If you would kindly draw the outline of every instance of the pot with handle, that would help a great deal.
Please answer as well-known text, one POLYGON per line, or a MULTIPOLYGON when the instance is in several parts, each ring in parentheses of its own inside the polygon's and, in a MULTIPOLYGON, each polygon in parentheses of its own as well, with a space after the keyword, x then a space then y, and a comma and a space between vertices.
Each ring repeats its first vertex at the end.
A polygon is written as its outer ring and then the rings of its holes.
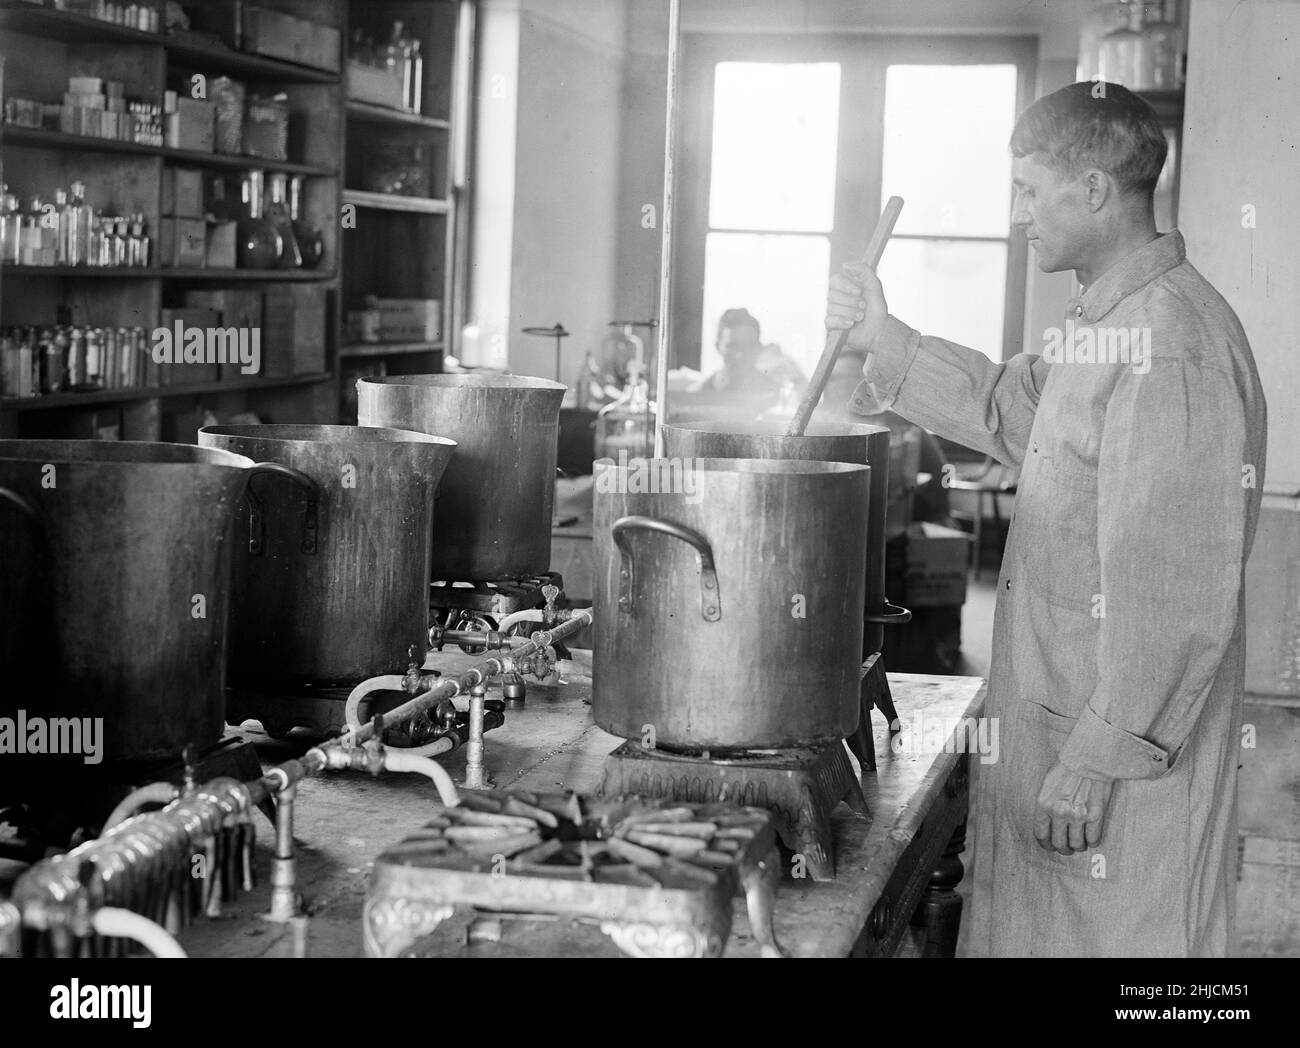
POLYGON ((596 566, 593 713, 597 724, 614 734, 666 749, 728 751, 814 745, 844 738, 858 726, 867 522, 861 510, 868 500, 870 470, 862 465, 813 461, 702 458, 684 467, 670 459, 595 463, 594 537, 596 566))
POLYGON ((199 445, 291 467, 313 480, 318 498, 314 550, 304 549, 296 522, 302 511, 302 493, 293 486, 268 478, 251 487, 240 519, 250 519, 250 541, 235 546, 228 665, 230 684, 266 692, 308 684, 354 684, 368 677, 405 670, 408 646, 426 646, 430 546, 436 488, 457 446, 447 438, 389 428, 337 425, 226 425, 201 428, 199 445))
POLYGON ((870 498, 854 511, 867 519, 867 565, 863 656, 883 649, 883 625, 902 624, 910 619, 910 612, 888 603, 885 590, 885 514, 887 505, 890 452, 890 430, 885 427, 866 424, 819 422, 808 425, 803 435, 789 436, 787 420, 749 422, 709 419, 663 425, 666 456, 673 458, 741 458, 839 462, 870 465, 870 498))
POLYGON ((357 382, 359 422, 364 426, 384 426, 442 436, 455 441, 458 447, 443 478, 434 527, 431 569, 434 580, 488 580, 541 574, 549 569, 560 407, 565 385, 531 377, 495 374, 424 375, 363 378, 357 382))
POLYGON ((217 743, 224 727, 224 668, 234 514, 251 476, 268 471, 286 474, 309 489, 312 482, 298 473, 216 449, 168 443, 0 439, 0 486, 24 499, 35 513, 0 513, 0 549, 12 547, 12 528, 36 528, 40 601, 35 602, 36 628, 44 640, 38 663, 5 667, 9 679, 40 680, 39 689, 9 689, 0 702, 0 715, 13 716, 17 709, 48 718, 103 718, 104 761, 151 760, 175 756, 189 743, 201 748, 217 743))

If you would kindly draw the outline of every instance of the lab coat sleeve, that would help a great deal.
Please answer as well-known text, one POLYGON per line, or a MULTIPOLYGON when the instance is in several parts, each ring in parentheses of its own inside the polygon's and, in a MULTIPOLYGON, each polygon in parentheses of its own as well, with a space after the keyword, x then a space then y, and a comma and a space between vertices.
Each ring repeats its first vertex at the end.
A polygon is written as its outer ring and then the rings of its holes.
POLYGON ((1157 778, 1168 770, 1194 728, 1237 626, 1248 495, 1243 479, 1248 458, 1244 405, 1229 373, 1176 358, 1154 358, 1146 375, 1126 369, 1109 400, 1101 442, 1098 472, 1098 545, 1101 597, 1097 651, 1098 685, 1062 749, 1059 760, 1071 770, 1100 780, 1157 778))
POLYGON ((978 351, 936 337, 924 336, 891 315, 877 338, 864 371, 864 380, 857 388, 850 403, 851 410, 866 415, 887 409, 948 439, 992 456, 1004 464, 1019 466, 1023 461, 1034 417, 1050 366, 1038 356, 1023 353, 1000 365, 978 351))

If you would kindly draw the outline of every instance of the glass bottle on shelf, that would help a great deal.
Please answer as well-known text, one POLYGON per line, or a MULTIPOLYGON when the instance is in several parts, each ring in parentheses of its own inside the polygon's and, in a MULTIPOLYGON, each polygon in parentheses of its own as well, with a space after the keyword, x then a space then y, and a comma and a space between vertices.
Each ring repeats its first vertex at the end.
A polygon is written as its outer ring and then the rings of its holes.
POLYGON ((85 184, 80 181, 71 182, 69 204, 72 211, 74 224, 69 234, 75 243, 77 261, 69 264, 83 265, 90 263, 89 239, 95 220, 94 210, 85 202, 85 184))
POLYGON ((29 207, 22 220, 21 233, 21 265, 32 266, 42 264, 41 259, 42 236, 41 231, 41 219, 43 211, 43 204, 40 196, 34 196, 30 199, 29 207))
POLYGON ((1140 79, 1151 90, 1169 91, 1176 89, 1178 72, 1179 30, 1174 18, 1174 13, 1167 10, 1173 5, 1163 0, 1145 3, 1144 25, 1142 31, 1144 42, 1143 75, 1140 79))
POLYGON ((65 390, 76 390, 81 387, 85 380, 86 368, 86 330, 78 326, 74 326, 70 332, 64 374, 65 390))
POLYGON ((75 216, 69 216, 69 201, 67 192, 60 188, 55 190, 53 220, 55 224, 55 263, 62 266, 76 264, 69 260, 68 241, 68 235, 69 229, 75 226, 75 216))
POLYGON ((289 207, 293 231, 302 256, 302 267, 314 270, 320 263, 324 255, 324 240, 320 230, 306 223, 301 217, 301 208, 303 181, 301 176, 295 176, 289 180, 289 207))
POLYGON ((1076 81, 1087 81, 1104 78, 1100 72, 1100 50, 1103 39, 1111 32, 1127 26, 1129 17, 1126 4, 1117 0, 1105 0, 1095 4, 1085 19, 1081 28, 1079 50, 1076 72, 1076 81))
POLYGON ((114 221, 112 217, 100 216, 99 221, 97 264, 101 267, 109 267, 113 266, 114 250, 114 221))
POLYGON ((255 170, 245 173, 241 183, 243 206, 243 215, 238 224, 237 265, 241 268, 268 269, 277 267, 284 249, 283 240, 275 227, 264 218, 263 211, 264 176, 262 171, 255 170))
POLYGON ((413 37, 410 41, 410 50, 408 58, 410 89, 407 95, 407 108, 413 113, 418 114, 422 112, 423 93, 423 57, 420 53, 421 42, 413 37))
POLYGON ((649 398, 648 384, 644 376, 644 361, 636 358, 627 364, 628 382, 619 398, 601 408, 596 415, 595 454, 597 458, 618 458, 620 452, 625 452, 627 459, 652 457, 654 447, 654 404, 649 398))
POLYGON ((273 173, 268 176, 269 188, 269 198, 264 207, 263 215, 266 221, 272 225, 281 238, 282 250, 279 261, 279 268, 300 268, 303 263, 303 256, 295 235, 291 211, 289 206, 287 189, 288 175, 281 173, 273 173))
POLYGON ((103 334, 102 329, 94 328, 87 331, 86 338, 84 388, 88 390, 98 389, 102 387, 103 341, 103 334))
POLYGON ((128 266, 128 224, 126 219, 118 217, 114 219, 113 234, 113 260, 112 265, 119 268, 128 266))
POLYGON ((1142 21, 1142 12, 1140 3, 1135 0, 1125 4, 1128 17, 1127 24, 1106 35, 1102 41, 1099 57, 1101 79, 1122 85, 1134 91, 1144 89, 1139 79, 1143 72, 1142 56, 1145 52, 1144 43, 1141 31, 1142 21))
POLYGON ((0 187, 0 263, 7 265, 16 265, 21 263, 21 249, 23 217, 18 197, 9 192, 7 184, 0 187))

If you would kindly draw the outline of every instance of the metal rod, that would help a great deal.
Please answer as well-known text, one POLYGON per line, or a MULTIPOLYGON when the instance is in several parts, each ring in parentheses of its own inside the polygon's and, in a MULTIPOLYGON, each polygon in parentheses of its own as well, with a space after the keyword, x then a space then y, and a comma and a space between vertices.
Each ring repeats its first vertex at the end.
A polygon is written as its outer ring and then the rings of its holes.
POLYGON ((664 169, 663 205, 661 216, 661 249, 656 370, 656 417, 654 452, 656 458, 664 457, 664 440, 663 427, 668 420, 667 409, 671 307, 671 288, 674 206, 675 151, 679 52, 680 0, 670 0, 664 169))
POLYGON ((469 719, 469 737, 467 745, 467 759, 463 786, 468 789, 484 789, 488 788, 483 763, 483 751, 484 719, 486 688, 481 682, 472 688, 470 694, 469 719))
POLYGON ((276 799, 276 843, 271 882, 272 888, 269 920, 282 923, 291 920, 296 914, 296 864, 293 839, 293 810, 297 787, 291 783, 280 791, 276 799))

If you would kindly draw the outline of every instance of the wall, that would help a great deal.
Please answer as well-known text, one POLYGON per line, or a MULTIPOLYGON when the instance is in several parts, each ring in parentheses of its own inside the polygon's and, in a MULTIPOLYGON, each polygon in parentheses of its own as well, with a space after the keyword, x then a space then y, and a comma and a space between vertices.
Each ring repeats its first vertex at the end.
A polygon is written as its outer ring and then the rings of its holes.
POLYGON ((1300 5, 1280 0, 1255 0, 1247 5, 1230 0, 1194 0, 1190 19, 1189 65, 1184 127, 1185 145, 1180 196, 1180 220, 1192 261, 1236 309, 1251 342, 1269 408, 1268 482, 1300 487, 1300 315, 1295 308, 1300 276, 1300 114, 1294 102, 1300 45, 1300 5), (1247 206, 1254 209, 1254 228, 1245 228, 1247 206))
POLYGON ((477 353, 467 344, 466 361, 549 378, 555 375, 554 341, 522 334, 522 327, 562 324, 572 333, 565 343, 560 377, 570 382, 584 353, 597 348, 613 315, 617 266, 621 115, 624 80, 625 4, 617 0, 489 0, 483 5, 480 72, 475 253, 472 272, 470 318, 478 326, 477 353))

